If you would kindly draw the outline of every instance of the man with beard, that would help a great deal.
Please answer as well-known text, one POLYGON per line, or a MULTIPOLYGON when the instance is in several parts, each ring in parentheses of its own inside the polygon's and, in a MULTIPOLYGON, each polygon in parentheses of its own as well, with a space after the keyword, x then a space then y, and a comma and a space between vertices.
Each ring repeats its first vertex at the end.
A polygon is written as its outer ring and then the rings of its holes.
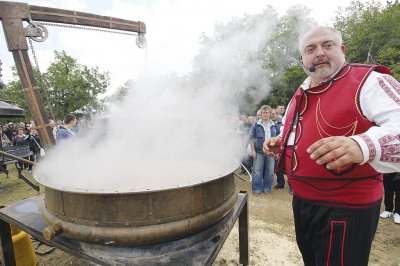
POLYGON ((382 173, 398 172, 400 167, 400 84, 390 75, 390 71, 383 66, 356 64, 348 64, 345 59, 345 48, 340 34, 334 28, 319 26, 306 33, 300 40, 299 47, 303 63, 303 69, 309 76, 296 92, 288 106, 286 114, 283 119, 284 129, 280 137, 267 139, 262 150, 269 155, 280 154, 278 169, 283 166, 293 190, 293 209, 297 243, 302 254, 305 265, 367 265, 372 241, 376 231, 383 192, 382 173))

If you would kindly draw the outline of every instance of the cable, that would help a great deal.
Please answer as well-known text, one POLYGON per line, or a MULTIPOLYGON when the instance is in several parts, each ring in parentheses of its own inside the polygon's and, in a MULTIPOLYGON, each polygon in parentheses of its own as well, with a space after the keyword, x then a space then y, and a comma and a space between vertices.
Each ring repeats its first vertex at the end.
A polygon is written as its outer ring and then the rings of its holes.
POLYGON ((249 177, 249 179, 247 179, 238 174, 234 172, 233 174, 243 180, 247 182, 252 182, 252 176, 246 167, 242 164, 241 163, 241 168, 243 168, 247 173, 249 177))
POLYGON ((34 250, 37 255, 42 256, 47 255, 55 251, 56 248, 52 246, 46 244, 31 236, 31 240, 37 242, 38 242, 35 246, 34 250), (48 250, 40 251, 41 247, 40 249, 41 246, 45 246, 49 249, 48 250))

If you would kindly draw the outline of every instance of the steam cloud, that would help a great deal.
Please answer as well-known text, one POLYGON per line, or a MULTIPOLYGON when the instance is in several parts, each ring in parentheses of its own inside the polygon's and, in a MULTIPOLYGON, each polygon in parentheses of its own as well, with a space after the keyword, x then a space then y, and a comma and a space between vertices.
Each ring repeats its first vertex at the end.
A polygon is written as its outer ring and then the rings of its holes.
POLYGON ((196 57, 192 74, 184 77, 174 75, 156 80, 145 80, 137 82, 126 98, 107 118, 107 123, 103 120, 94 125, 94 130, 79 138, 60 143, 53 151, 47 153, 46 158, 35 170, 35 177, 44 185, 58 189, 71 191, 113 193, 152 191, 191 185, 209 181, 231 173, 239 166, 245 151, 245 138, 237 132, 238 118, 238 108, 244 91, 249 87, 257 88, 252 95, 260 100, 266 95, 268 88, 267 72, 254 56, 268 39, 273 27, 265 18, 259 20, 251 30, 243 32, 230 29, 228 36, 225 40, 211 45, 209 49, 203 49, 196 57))

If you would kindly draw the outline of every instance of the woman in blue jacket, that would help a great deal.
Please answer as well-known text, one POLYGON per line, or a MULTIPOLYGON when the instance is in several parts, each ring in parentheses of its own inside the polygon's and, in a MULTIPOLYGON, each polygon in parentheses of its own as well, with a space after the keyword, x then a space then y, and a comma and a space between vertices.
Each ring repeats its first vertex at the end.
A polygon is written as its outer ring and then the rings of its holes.
POLYGON ((255 122, 250 130, 249 137, 251 149, 251 155, 253 158, 253 169, 252 190, 254 194, 261 194, 262 192, 267 194, 271 192, 273 182, 274 168, 274 158, 265 155, 262 150, 264 141, 268 138, 278 136, 279 132, 278 126, 270 119, 271 110, 271 106, 265 105, 260 108, 261 114, 261 118, 255 122))

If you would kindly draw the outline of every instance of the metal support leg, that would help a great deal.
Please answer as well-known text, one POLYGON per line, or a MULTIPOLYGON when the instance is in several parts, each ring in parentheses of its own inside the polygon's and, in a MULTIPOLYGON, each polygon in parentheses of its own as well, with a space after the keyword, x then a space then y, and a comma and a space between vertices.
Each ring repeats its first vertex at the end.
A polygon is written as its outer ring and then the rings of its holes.
POLYGON ((18 176, 20 180, 21 179, 35 190, 38 192, 39 195, 40 190, 40 186, 35 184, 30 180, 22 174, 23 167, 22 169, 18 164, 17 162, 16 165, 15 163, 18 172, 18 176))
POLYGON ((9 266, 16 266, 12 240, 10 226, 6 221, 0 220, 0 233, 1 253, 1 259, 2 265, 9 266))
POLYGON ((239 259, 239 263, 243 265, 249 265, 249 247, 248 228, 249 224, 248 209, 248 201, 247 192, 242 192, 241 190, 241 193, 246 193, 245 202, 245 204, 239 216, 239 255, 240 255, 239 259))
POLYGON ((0 164, 0 172, 2 172, 6 174, 7 178, 9 178, 9 171, 7 169, 5 164, 3 165, 4 164, 0 164))

